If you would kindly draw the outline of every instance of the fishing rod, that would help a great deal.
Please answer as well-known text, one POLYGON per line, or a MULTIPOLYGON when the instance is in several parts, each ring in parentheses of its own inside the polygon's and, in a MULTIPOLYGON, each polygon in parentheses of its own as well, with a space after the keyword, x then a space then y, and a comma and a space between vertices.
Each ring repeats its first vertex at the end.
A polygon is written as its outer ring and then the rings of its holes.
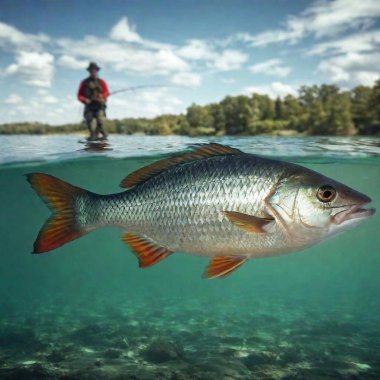
MULTIPOLYGON (((179 88, 182 86, 174 85, 167 85, 153 84, 151 85, 140 85, 132 86, 120 89, 110 92, 110 94, 109 96, 124 92, 133 91, 141 89, 150 88, 168 88, 172 87, 179 88)), ((81 108, 78 107, 78 114, 82 113, 81 112, 81 108)))
POLYGON ((178 87, 180 86, 172 85, 162 85, 156 84, 158 85, 152 84, 154 85, 142 85, 132 86, 124 88, 110 92, 110 96, 115 94, 124 92, 133 91, 146 88, 165 88, 174 87, 178 87))

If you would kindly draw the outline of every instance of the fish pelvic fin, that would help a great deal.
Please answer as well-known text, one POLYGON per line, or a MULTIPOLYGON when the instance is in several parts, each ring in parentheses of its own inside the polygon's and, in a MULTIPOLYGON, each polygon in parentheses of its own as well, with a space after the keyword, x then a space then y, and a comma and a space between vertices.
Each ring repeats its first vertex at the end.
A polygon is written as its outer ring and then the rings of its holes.
POLYGON ((78 197, 91 193, 83 189, 76 187, 53 176, 42 173, 32 173, 26 175, 28 181, 36 192, 45 202, 51 210, 52 214, 41 229, 35 242, 33 253, 42 253, 50 251, 63 245, 88 233, 92 229, 87 229, 80 227, 77 221, 77 213, 75 209, 75 203, 78 197))
POLYGON ((202 276, 204 278, 209 279, 225 277, 229 275, 241 266, 247 261, 247 257, 237 256, 217 256, 213 257, 202 276))
POLYGON ((130 174, 121 182, 120 186, 124 188, 130 188, 139 184, 140 184, 166 170, 177 165, 215 156, 228 155, 233 155, 242 154, 243 152, 238 149, 215 143, 211 143, 207 144, 204 144, 192 151, 157 161, 130 174))
POLYGON ((132 233, 127 233, 122 234, 122 239, 131 249, 138 258, 140 268, 146 268, 156 264, 164 259, 169 256, 173 252, 165 248, 160 246, 148 239, 144 238, 132 233))
POLYGON ((267 218, 263 218, 238 212, 232 211, 223 211, 224 215, 227 217, 229 221, 238 227, 248 232, 262 234, 267 232, 265 228, 268 224, 273 222, 274 218, 269 217, 267 218))

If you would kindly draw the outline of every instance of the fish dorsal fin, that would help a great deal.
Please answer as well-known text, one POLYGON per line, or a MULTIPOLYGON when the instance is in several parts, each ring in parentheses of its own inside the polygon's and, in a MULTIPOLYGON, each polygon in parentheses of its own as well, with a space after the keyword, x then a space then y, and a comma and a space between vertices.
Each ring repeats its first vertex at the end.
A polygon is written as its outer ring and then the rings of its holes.
POLYGON ((237 269, 247 261, 247 257, 235 256, 215 256, 210 262, 205 271, 203 275, 203 278, 211 279, 220 277, 224 277, 230 274, 237 269))
POLYGON ((215 156, 236 154, 240 154, 243 152, 231 147, 215 143, 208 144, 205 144, 194 150, 193 151, 157 161, 130 174, 121 182, 120 186, 126 188, 130 188, 144 182, 150 178, 166 170, 179 164, 186 163, 210 157, 215 156))
POLYGON ((147 239, 141 237, 132 233, 126 233, 122 235, 122 239, 132 250, 138 258, 140 268, 146 268, 155 264, 169 256, 172 252, 166 248, 159 246, 153 242, 147 239))
POLYGON ((267 233, 265 226, 274 221, 274 218, 269 217, 267 218, 262 218, 238 212, 230 211, 224 211, 225 216, 229 219, 229 221, 238 227, 248 232, 255 233, 261 233, 259 234, 267 233))

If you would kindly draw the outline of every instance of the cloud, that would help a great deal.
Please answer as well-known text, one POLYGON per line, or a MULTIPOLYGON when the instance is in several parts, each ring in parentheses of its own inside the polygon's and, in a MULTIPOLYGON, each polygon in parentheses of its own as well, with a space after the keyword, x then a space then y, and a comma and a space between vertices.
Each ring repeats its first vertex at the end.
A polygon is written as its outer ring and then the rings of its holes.
POLYGON ((236 83, 236 79, 234 78, 229 78, 221 77, 220 80, 221 83, 228 84, 232 84, 236 83))
POLYGON ((365 29, 369 27, 376 18, 380 16, 380 8, 378 0, 338 0, 328 1, 316 1, 308 8, 298 16, 289 16, 285 22, 283 27, 279 29, 270 30, 254 35, 243 33, 237 35, 238 39, 249 43, 253 46, 266 46, 273 43, 287 42, 293 44, 297 42, 302 38, 311 35, 317 38, 336 35, 342 32, 359 28, 365 29))
POLYGON ((248 55, 238 50, 224 50, 220 55, 216 57, 214 61, 210 66, 214 69, 221 71, 228 71, 240 69, 243 64, 248 60, 248 55))
POLYGON ((322 60, 318 66, 318 71, 324 74, 332 81, 338 83, 343 83, 351 85, 363 84, 366 85, 372 85, 380 76, 380 53, 376 52, 371 53, 349 53, 337 56, 324 60, 322 60))
POLYGON ((173 51, 164 49, 162 49, 154 52, 142 50, 132 52, 123 60, 115 63, 114 68, 119 71, 123 71, 125 70, 132 71, 143 74, 162 74, 160 75, 168 74, 172 72, 187 70, 189 67, 186 61, 177 56, 173 51))
POLYGON ((118 97, 110 97, 109 104, 109 116, 112 118, 139 117, 154 117, 163 114, 183 112, 183 105, 181 100, 170 94, 169 90, 164 88, 158 88, 160 89, 145 90, 133 93, 133 97, 124 96, 118 97))
POLYGON ((87 61, 83 60, 79 60, 71 56, 66 55, 62 55, 58 60, 58 64, 61 66, 66 67, 72 69, 84 69, 87 67, 88 63, 87 61))
POLYGON ((197 74, 198 73, 186 72, 180 72, 173 75, 171 81, 174 84, 189 87, 196 87, 200 86, 202 79, 201 75, 197 74))
POLYGON ((291 72, 291 68, 286 66, 282 65, 282 60, 278 59, 272 59, 253 65, 249 67, 250 72, 254 74, 263 74, 272 76, 285 77, 291 72))
MULTIPOLYGON (((123 18, 112 28, 109 35, 112 39, 87 36, 82 39, 76 40, 64 38, 57 41, 58 46, 62 49, 62 55, 57 63, 61 65, 72 68, 82 67, 83 63, 91 60, 110 67, 117 71, 131 72, 146 75, 172 75, 190 71, 193 61, 197 61, 204 69, 209 68, 218 71, 238 70, 249 58, 246 54, 238 50, 226 50, 218 51, 216 46, 213 42, 204 40, 190 40, 183 46, 175 47, 171 45, 147 40, 138 35, 133 27, 129 25, 127 19, 123 18), (137 36, 131 36, 132 31, 137 36)), ((182 76, 176 75, 177 80, 182 76)))
POLYGON ((136 33, 134 25, 130 25, 128 21, 127 17, 122 17, 116 25, 114 25, 109 34, 110 38, 115 40, 129 42, 141 42, 142 40, 140 36, 136 33))
POLYGON ((237 34, 236 39, 243 41, 254 47, 266 46, 270 44, 284 42, 288 42, 292 44, 296 43, 304 36, 305 32, 305 27, 304 23, 299 20, 295 18, 290 18, 286 23, 286 25, 284 29, 269 30, 256 35, 252 35, 248 33, 241 33, 237 34))
POLYGON ((380 76, 380 55, 379 51, 380 43, 380 30, 367 31, 369 32, 352 34, 348 36, 316 44, 308 53, 308 55, 321 55, 325 57, 319 64, 317 69, 319 73, 323 74, 332 82, 349 86, 353 86, 361 84, 371 86, 380 76))
POLYGON ((230 71, 240 69, 243 64, 248 60, 248 55, 239 50, 222 50, 221 47, 225 45, 212 40, 204 40, 194 39, 189 41, 177 50, 178 55, 191 61, 196 61, 198 64, 201 63, 214 70, 219 71, 230 71))
POLYGON ((40 34, 36 35, 23 33, 14 27, 8 24, 0 22, 0 47, 7 48, 15 49, 34 50, 41 50, 43 45, 44 44, 49 42, 50 38, 44 34, 40 34))
POLYGON ((22 81, 28 85, 38 87, 50 87, 54 71, 53 65, 54 59, 53 55, 45 51, 46 45, 52 43, 51 38, 43 34, 30 34, 24 33, 13 26, 5 23, 0 22, 0 49, 9 53, 14 54, 15 61, 7 66, 3 71, 1 75, 18 77, 22 81))
POLYGON ((242 92, 246 94, 250 94, 255 93, 268 95, 273 99, 280 97, 282 98, 289 94, 296 96, 298 92, 296 88, 292 85, 287 84, 280 82, 273 82, 272 84, 266 85, 250 86, 243 88, 242 92))
POLYGON ((378 50, 380 46, 380 30, 375 30, 371 31, 352 34, 345 37, 332 40, 316 44, 307 52, 307 55, 318 55, 333 54, 350 53, 368 51, 374 50, 378 50))
POLYGON ((84 60, 89 61, 95 61, 102 65, 108 65, 116 71, 124 71, 137 73, 147 75, 167 75, 173 72, 181 71, 185 71, 189 69, 188 63, 176 54, 173 50, 168 48, 150 49, 140 46, 134 46, 125 43, 112 41, 91 36, 88 36, 80 40, 61 39, 56 42, 63 51, 63 55, 71 57, 75 60, 75 62, 84 60))
POLYGON ((136 31, 136 25, 130 24, 127 17, 122 17, 111 29, 108 37, 112 40, 129 43, 139 44, 140 45, 150 49, 168 49, 173 47, 169 44, 165 44, 160 42, 148 40, 141 37, 136 31))
POLYGON ((12 93, 4 100, 4 103, 11 105, 15 105, 20 104, 23 102, 23 99, 20 95, 12 93))
MULTIPOLYGON (((24 104, 20 104, 10 109, 6 116, 6 122, 30 122, 37 121, 43 123, 48 123, 52 125, 59 125, 66 122, 73 122, 73 120, 67 117, 73 109, 64 111, 62 108, 55 107, 51 107, 50 105, 40 102, 39 99, 33 99, 24 104)), ((80 122, 77 118, 76 122, 80 122)))
POLYGON ((54 104, 58 103, 58 99, 55 97, 51 95, 46 95, 40 98, 41 102, 48 104, 54 104))
POLYGON ((177 50, 178 55, 184 58, 191 60, 212 60, 216 58, 217 54, 213 45, 210 41, 194 39, 189 41, 183 46, 177 50))
POLYGON ((9 65, 5 70, 5 75, 13 75, 21 77, 24 82, 28 85, 38 87, 50 87, 53 78, 54 70, 53 66, 54 56, 46 52, 38 53, 40 52, 32 52, 20 51, 16 58, 16 62, 9 65))

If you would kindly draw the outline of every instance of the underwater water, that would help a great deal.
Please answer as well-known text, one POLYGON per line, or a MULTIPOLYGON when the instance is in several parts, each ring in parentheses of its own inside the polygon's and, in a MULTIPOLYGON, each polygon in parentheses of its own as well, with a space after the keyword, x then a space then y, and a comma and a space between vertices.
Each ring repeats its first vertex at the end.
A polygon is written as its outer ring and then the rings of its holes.
MULTIPOLYGON (((380 379, 380 248, 379 213, 352 230, 302 252, 265 259, 252 260, 227 278, 212 280, 200 279, 209 259, 177 253, 157 265, 143 270, 138 268, 137 259, 120 239, 121 231, 115 228, 100 229, 49 253, 31 256, 34 240, 50 212, 27 182, 24 173, 44 172, 94 192, 107 194, 120 191, 119 183, 129 173, 160 158, 207 140, 176 137, 112 136, 105 146, 90 146, 78 143, 78 136, 0 136, 0 203, 0 379, 222 379, 380 379)), ((380 208, 380 140, 361 138, 244 138, 212 139, 246 151, 298 163, 342 182, 370 196, 373 200, 371 207, 380 208)))

